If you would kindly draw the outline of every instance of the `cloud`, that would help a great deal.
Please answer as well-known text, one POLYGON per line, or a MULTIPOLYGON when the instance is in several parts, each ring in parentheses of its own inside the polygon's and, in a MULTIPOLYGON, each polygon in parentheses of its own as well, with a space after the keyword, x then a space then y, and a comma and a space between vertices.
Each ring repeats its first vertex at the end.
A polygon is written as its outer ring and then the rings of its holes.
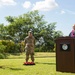
POLYGON ((75 12, 67 9, 64 9, 63 11, 62 9, 60 13, 62 14, 66 14, 64 13, 75 15, 75 12))
POLYGON ((32 10, 36 10, 45 11, 49 11, 59 6, 58 5, 55 1, 56 0, 46 0, 42 1, 39 1, 34 4, 32 10))
POLYGON ((71 14, 75 15, 75 12, 70 10, 67 10, 66 8, 66 13, 67 11, 70 15, 71 14))
POLYGON ((6 6, 11 5, 16 5, 16 2, 13 0, 0 0, 0 6, 5 6, 8 5, 6 6))
POLYGON ((27 9, 30 8, 31 4, 31 2, 29 1, 25 1, 23 5, 23 7, 27 9))
POLYGON ((61 10, 61 14, 65 14, 66 12, 63 10, 61 10))

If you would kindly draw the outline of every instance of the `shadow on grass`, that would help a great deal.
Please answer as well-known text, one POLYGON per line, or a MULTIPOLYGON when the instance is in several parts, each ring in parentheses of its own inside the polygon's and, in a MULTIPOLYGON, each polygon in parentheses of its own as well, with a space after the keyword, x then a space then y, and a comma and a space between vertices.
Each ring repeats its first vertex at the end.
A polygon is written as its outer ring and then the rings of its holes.
POLYGON ((8 69, 6 68, 13 70, 18 70, 16 71, 21 70, 25 70, 21 68, 16 68, 4 66, 0 66, 0 69, 8 69))
POLYGON ((36 64, 43 64, 52 65, 56 65, 56 63, 48 63, 36 62, 36 64))
POLYGON ((25 69, 19 68, 10 68, 8 69, 15 70, 23 70, 25 69))
POLYGON ((54 58, 56 56, 35 56, 35 58, 54 58))

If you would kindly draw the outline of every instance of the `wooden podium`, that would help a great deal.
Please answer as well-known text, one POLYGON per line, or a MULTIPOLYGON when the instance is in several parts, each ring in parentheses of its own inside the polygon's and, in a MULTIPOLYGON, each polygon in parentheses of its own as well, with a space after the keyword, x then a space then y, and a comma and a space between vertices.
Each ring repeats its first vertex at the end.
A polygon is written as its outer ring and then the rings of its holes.
POLYGON ((69 37, 61 37, 57 39, 56 40, 56 71, 67 72, 71 72, 75 73, 75 38, 69 37))

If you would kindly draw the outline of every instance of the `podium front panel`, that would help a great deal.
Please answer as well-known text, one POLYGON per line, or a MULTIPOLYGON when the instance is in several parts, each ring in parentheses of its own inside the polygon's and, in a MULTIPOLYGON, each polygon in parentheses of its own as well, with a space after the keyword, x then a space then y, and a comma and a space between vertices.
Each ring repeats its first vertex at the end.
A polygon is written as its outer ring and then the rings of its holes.
POLYGON ((56 41, 56 69, 57 71, 68 72, 75 72, 75 39, 70 37, 60 37, 62 38, 58 38, 56 41))

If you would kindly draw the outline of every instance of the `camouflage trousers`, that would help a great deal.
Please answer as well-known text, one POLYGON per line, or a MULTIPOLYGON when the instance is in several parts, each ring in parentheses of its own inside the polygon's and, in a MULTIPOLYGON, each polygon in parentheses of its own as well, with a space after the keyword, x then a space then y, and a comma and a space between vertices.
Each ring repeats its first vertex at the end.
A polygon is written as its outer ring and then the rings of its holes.
POLYGON ((31 57, 32 62, 34 62, 34 48, 32 47, 27 47, 25 48, 26 56, 26 62, 28 62, 29 58, 29 54, 31 57))

